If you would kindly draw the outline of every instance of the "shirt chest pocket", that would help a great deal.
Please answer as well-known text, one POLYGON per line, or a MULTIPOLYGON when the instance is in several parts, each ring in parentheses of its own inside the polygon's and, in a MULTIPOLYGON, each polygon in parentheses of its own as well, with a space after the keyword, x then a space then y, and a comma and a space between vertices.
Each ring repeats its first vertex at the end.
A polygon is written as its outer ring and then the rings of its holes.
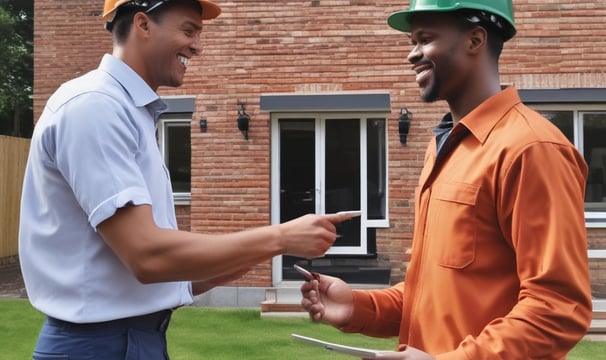
POLYGON ((457 269, 462 269, 473 263, 476 252, 477 230, 477 208, 476 203, 480 189, 479 185, 463 183, 441 183, 433 186, 428 212, 427 239, 431 248, 431 252, 440 266, 457 269))

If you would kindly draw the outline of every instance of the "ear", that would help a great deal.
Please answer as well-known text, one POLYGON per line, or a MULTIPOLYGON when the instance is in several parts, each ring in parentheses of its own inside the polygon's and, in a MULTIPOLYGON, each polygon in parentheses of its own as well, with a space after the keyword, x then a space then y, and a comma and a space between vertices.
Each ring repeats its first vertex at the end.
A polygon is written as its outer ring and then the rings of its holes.
POLYGON ((146 14, 142 12, 139 12, 134 15, 133 20, 133 26, 136 33, 141 35, 143 36, 147 36, 149 29, 150 19, 146 14))
POLYGON ((482 49, 486 45, 488 38, 487 30, 480 26, 477 26, 469 31, 469 39, 468 46, 469 44, 468 50, 475 53, 482 49))

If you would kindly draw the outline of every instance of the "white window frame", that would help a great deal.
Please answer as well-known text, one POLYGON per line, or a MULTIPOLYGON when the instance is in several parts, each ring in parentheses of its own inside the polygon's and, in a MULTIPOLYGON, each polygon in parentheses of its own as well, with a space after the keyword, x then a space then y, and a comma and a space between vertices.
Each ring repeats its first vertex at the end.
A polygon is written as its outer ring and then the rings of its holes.
MULTIPOLYGON (((602 112, 606 112, 606 105, 592 104, 529 104, 530 107, 538 111, 568 111, 573 113, 574 146, 583 154, 584 152, 584 143, 583 124, 580 117, 585 113, 602 112)), ((606 211, 597 211, 585 210, 586 228, 606 228, 606 211)))
MULTIPOLYGON (((171 126, 182 126, 191 129, 191 118, 185 118, 186 115, 178 114, 168 114, 162 116, 159 121, 157 130, 158 132, 158 143, 164 162, 168 169, 168 153, 167 149, 168 145, 166 139, 167 128, 171 126)), ((190 205, 191 201, 191 171, 190 173, 190 192, 173 192, 173 197, 175 205, 190 205)), ((191 139, 190 141, 190 147, 191 145, 191 139)))

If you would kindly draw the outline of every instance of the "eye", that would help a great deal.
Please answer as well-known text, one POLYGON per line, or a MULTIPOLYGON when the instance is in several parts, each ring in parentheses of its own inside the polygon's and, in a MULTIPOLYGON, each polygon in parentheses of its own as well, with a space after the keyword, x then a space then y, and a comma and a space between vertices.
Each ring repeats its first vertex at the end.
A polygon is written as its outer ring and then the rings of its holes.
POLYGON ((428 36, 422 36, 418 39, 418 43, 422 45, 425 45, 432 41, 431 40, 428 36))
POLYGON ((199 30, 195 27, 190 25, 186 25, 182 27, 182 29, 183 33, 188 37, 195 37, 199 32, 199 30))
POLYGON ((422 45, 426 45, 431 42, 431 38, 427 36, 421 36, 415 39, 413 39, 411 38, 410 44, 413 46, 422 45))

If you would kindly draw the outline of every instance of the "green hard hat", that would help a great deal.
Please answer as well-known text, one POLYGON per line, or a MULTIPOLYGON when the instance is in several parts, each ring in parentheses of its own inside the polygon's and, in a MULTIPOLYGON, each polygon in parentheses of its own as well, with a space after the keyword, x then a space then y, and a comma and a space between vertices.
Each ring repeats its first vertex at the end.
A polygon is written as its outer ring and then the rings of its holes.
POLYGON ((511 0, 470 0, 466 1, 452 0, 411 0, 409 9, 396 12, 392 14, 388 17, 388 24, 395 29, 405 32, 410 32, 410 20, 412 15, 423 12, 447 12, 459 10, 477 10, 480 18, 476 18, 474 22, 489 21, 503 31, 504 40, 506 41, 512 38, 516 32, 513 15, 513 6, 511 0), (504 20, 504 22, 497 18, 493 15, 497 15, 504 20))

